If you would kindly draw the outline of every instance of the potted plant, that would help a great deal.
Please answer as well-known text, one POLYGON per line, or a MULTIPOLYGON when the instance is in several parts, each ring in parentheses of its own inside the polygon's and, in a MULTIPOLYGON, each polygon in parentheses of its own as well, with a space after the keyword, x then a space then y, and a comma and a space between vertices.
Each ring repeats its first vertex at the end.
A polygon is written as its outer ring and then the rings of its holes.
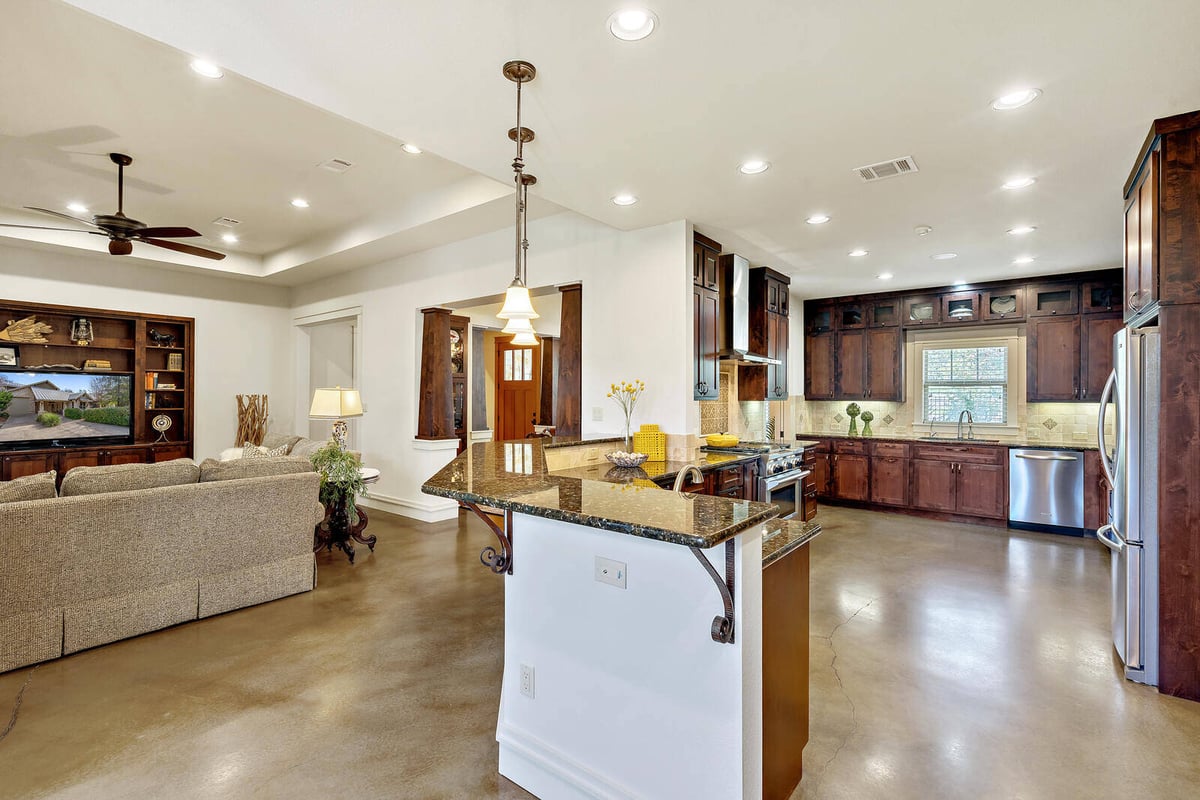
POLYGON ((331 530, 343 540, 350 527, 352 517, 358 516, 355 501, 358 496, 365 493, 365 484, 360 470, 361 465, 360 458, 332 440, 310 456, 310 460, 321 479, 319 499, 329 512, 328 520, 331 530))
POLYGON ((861 412, 861 408, 856 402, 851 402, 846 408, 846 412, 850 419, 850 423, 848 435, 852 437, 858 435, 857 422, 857 418, 861 412))

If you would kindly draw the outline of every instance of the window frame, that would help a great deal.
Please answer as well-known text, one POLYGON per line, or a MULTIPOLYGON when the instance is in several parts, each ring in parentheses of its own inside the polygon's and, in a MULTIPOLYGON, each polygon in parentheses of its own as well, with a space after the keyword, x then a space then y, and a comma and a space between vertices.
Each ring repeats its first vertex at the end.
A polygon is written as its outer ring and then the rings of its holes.
POLYGON ((916 432, 927 434, 931 431, 939 435, 957 434, 957 423, 931 423, 923 421, 925 407, 924 364, 924 351, 931 350, 995 347, 1007 347, 1007 384, 1006 423, 974 423, 976 434, 981 430, 990 435, 1016 435, 1022 430, 1019 421, 1020 406, 1026 391, 1025 380, 1024 347, 1017 328, 989 328, 986 333, 972 335, 966 331, 927 331, 913 332, 911 339, 912 351, 909 355, 914 368, 909 371, 909 392, 914 404, 913 425, 916 432))

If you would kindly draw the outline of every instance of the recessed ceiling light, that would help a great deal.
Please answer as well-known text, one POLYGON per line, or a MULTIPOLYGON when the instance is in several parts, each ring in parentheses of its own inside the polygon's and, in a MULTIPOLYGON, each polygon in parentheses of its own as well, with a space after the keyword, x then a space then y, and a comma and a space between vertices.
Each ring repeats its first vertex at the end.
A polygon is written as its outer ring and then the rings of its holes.
POLYGON ((1034 184, 1037 179, 1031 176, 1022 176, 1020 177, 1015 177, 1007 181, 1003 184, 1003 188, 1008 189, 1016 189, 1025 188, 1034 184))
POLYGON ((411 143, 405 143, 401 145, 401 149, 410 154, 420 154, 423 152, 420 148, 415 145, 411 143))
POLYGON ((1036 88, 1025 88, 1008 93, 994 100, 991 107, 996 110, 1011 110, 1024 106, 1038 98, 1042 93, 1040 89, 1036 88))
POLYGON ((919 237, 924 237, 930 234, 933 230, 932 226, 924 225, 919 225, 914 227, 914 231, 919 237))
POLYGON ((878 279, 883 280, 890 280, 895 276, 890 272, 885 272, 878 275, 878 279))
POLYGON ((744 174, 758 174, 764 172, 770 168, 771 164, 765 160, 753 159, 744 162, 738 166, 739 171, 744 174))
POLYGON ((238 238, 236 235, 229 233, 224 233, 221 238, 224 241, 231 244, 238 242, 238 238))
POLYGON ((825 214, 815 214, 810 216, 806 219, 806 223, 815 225, 824 224, 830 221, 831 217, 825 214))
POLYGON ((630 8, 613 13, 608 19, 608 28, 613 36, 623 41, 636 41, 646 38, 657 28, 658 18, 652 11, 642 8, 630 8))
POLYGON ((88 208, 82 204, 77 202, 72 202, 67 205, 67 209, 72 212, 81 214, 90 212, 88 208))
POLYGON ((1018 236, 1029 234, 1037 230, 1036 226, 1017 226, 1007 231, 1008 234, 1018 236))
POLYGON ((953 285, 957 287, 965 286, 968 282, 964 279, 960 278, 955 280, 953 285))
POLYGON ((302 198, 297 197, 291 200, 291 205, 297 208, 309 208, 310 205, 308 201, 302 198))
POLYGON ((1036 259, 1032 256, 1025 255, 1017 257, 1013 260, 1013 264, 1018 265, 1022 265, 1031 263, 1036 259))
POLYGON ((638 202, 638 198, 630 194, 618 194, 611 199, 613 203, 619 206, 629 206, 638 202))
POLYGON ((932 255, 931 258, 938 261, 949 260, 957 258, 958 254, 953 252, 945 252, 932 255))
POLYGON ((869 254, 869 250, 859 248, 851 251, 847 254, 851 257, 863 257, 869 254))
POLYGON ((194 59, 190 65, 191 69, 198 74, 206 78, 215 79, 223 77, 224 73, 222 69, 215 63, 201 59, 194 59))

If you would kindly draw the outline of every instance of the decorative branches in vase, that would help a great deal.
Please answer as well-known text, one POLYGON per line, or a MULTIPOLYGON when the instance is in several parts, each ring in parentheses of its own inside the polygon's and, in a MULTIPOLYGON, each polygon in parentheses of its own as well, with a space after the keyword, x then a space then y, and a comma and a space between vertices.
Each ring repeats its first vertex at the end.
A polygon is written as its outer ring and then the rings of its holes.
POLYGON ((636 379, 631 382, 627 381, 611 384, 607 397, 614 399, 621 408, 624 415, 624 423, 625 451, 628 452, 632 446, 632 415, 637 402, 640 398, 645 389, 645 383, 636 379))

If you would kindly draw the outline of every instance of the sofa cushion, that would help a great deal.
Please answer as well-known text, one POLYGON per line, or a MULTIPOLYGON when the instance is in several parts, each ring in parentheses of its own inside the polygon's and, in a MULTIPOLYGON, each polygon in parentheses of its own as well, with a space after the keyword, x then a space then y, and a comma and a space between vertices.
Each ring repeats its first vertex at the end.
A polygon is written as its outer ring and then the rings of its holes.
POLYGON ((97 494, 155 488, 197 483, 200 475, 199 467, 190 459, 184 458, 160 463, 115 465, 92 467, 76 467, 67 472, 63 479, 60 493, 64 497, 97 494))
POLYGON ((313 471, 313 466, 307 459, 291 456, 277 456, 273 457, 246 459, 246 458, 223 462, 212 459, 205 460, 200 466, 200 482, 204 482, 264 477, 313 471))
POLYGON ((56 471, 18 478, 13 480, 0 482, 0 503, 47 499, 56 497, 56 471))
POLYGON ((308 458, 327 444, 328 441, 313 440, 305 438, 302 438, 293 445, 289 455, 308 458))
POLYGON ((243 446, 241 458, 260 458, 284 456, 288 454, 288 445, 285 443, 273 448, 269 448, 265 446, 257 446, 247 441, 243 446))
POLYGON ((262 442, 262 446, 272 450, 282 446, 286 448, 283 454, 290 454, 293 446, 303 438, 300 436, 281 433, 266 433, 262 442))

